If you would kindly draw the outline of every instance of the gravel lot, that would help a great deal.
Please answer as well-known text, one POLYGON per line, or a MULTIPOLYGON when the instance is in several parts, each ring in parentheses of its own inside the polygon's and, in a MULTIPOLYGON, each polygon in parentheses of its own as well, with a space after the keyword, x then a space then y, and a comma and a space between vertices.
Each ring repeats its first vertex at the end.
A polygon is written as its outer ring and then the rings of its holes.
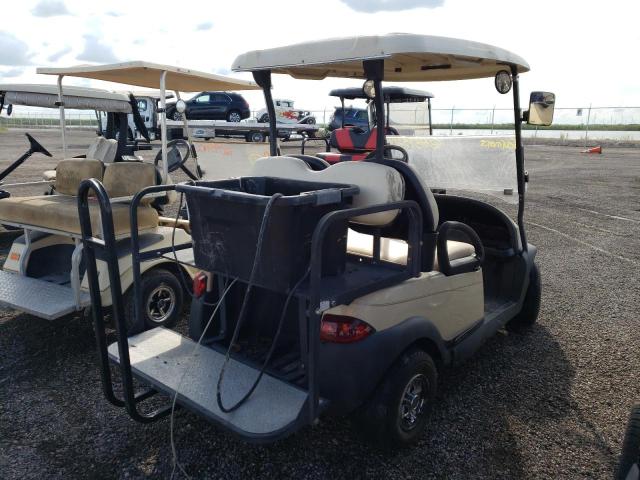
MULTIPOLYGON (((501 333, 488 342, 471 361, 442 375, 439 397, 430 419, 430 430, 416 447, 387 455, 364 443, 345 419, 324 419, 321 424, 268 447, 245 445, 194 415, 184 411, 176 415, 176 439, 179 458, 192 477, 233 478, 520 478, 612 478, 629 409, 640 398, 636 373, 640 368, 638 325, 640 281, 640 149, 606 148, 603 155, 582 155, 576 147, 528 146, 526 152, 530 179, 527 215, 529 241, 538 246, 544 293, 539 324, 526 335, 501 333)), ((47 478, 169 478, 172 466, 168 419, 149 425, 139 425, 103 398, 98 373, 92 329, 79 318, 50 322, 6 310, 0 312, 0 477, 6 479, 47 478)), ((1 167, 25 150, 26 141, 18 130, 0 133, 1 167)), ((42 171, 56 163, 36 156, 18 171, 20 180, 38 180, 42 171)), ((90 132, 73 132, 70 143, 80 154, 92 137, 90 132)), ((57 131, 34 132, 46 147, 59 143, 57 131)), ((10 241, 6 239, 0 247, 5 255, 10 241)))

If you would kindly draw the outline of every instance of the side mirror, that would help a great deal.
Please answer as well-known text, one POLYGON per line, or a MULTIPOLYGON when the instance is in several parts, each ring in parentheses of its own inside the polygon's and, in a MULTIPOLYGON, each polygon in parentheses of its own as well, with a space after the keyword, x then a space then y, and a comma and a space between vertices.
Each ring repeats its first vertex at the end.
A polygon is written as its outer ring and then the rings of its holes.
POLYGON ((550 92, 535 91, 531 93, 527 122, 530 125, 547 126, 552 125, 555 105, 555 94, 550 92))
POLYGON ((13 109, 13 105, 11 104, 9 104, 6 110, 7 116, 11 116, 13 109))
POLYGON ((176 111, 181 114, 183 114, 186 110, 186 103, 182 100, 178 100, 176 103, 176 111))

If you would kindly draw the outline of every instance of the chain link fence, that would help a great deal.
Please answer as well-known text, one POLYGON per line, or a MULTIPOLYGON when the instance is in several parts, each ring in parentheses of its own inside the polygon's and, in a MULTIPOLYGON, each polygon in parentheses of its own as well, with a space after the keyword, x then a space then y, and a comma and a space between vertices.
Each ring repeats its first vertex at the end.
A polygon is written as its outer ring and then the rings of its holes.
MULTIPOLYGON (((564 140, 592 140, 605 139, 627 141, 640 141, 640 107, 555 107, 554 124, 550 127, 525 126, 524 135, 528 137, 550 138, 564 140)), ((435 135, 505 134, 513 128, 513 110, 505 108, 471 108, 454 107, 450 108, 433 108, 431 112, 435 135)), ((391 105, 390 123, 400 129, 402 133, 410 131, 419 135, 428 133, 428 123, 429 113, 425 103, 391 105)), ((15 108, 12 116, 7 116, 5 111, 0 116, 0 127, 38 128, 57 127, 60 121, 56 111, 34 111, 24 108, 15 108)), ((69 110, 65 115, 67 127, 80 128, 94 129, 98 127, 96 115, 92 112, 69 110)), ((328 107, 322 110, 311 111, 318 125, 328 125, 336 108, 328 107)), ((255 111, 251 117, 255 118, 255 111)))

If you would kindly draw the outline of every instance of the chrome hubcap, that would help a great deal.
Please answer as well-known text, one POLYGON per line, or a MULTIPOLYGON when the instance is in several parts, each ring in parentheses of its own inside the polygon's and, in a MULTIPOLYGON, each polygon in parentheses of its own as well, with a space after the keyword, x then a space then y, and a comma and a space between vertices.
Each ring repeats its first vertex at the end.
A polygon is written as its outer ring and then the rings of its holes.
POLYGON ((426 402, 426 397, 428 389, 428 382, 426 378, 423 374, 417 374, 409 381, 402 395, 400 406, 400 425, 403 430, 409 431, 416 427, 423 413, 426 402))
POLYGON ((147 316, 154 322, 161 323, 167 320, 173 312, 175 307, 175 291, 163 284, 154 289, 149 296, 147 302, 147 316))

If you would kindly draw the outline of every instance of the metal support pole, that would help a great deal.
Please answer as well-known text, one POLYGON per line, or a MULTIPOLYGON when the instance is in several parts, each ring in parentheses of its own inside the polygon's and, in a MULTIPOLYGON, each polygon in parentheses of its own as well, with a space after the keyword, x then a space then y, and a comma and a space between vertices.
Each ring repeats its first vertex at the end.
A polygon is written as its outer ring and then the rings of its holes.
POLYGON ((433 134, 432 114, 432 112, 431 99, 429 98, 427 99, 428 105, 428 115, 429 129, 429 133, 431 137, 433 134))
POLYGON ((160 91, 161 113, 160 119, 161 123, 161 148, 163 168, 162 175, 163 184, 167 184, 168 180, 168 175, 167 142, 166 112, 166 79, 167 71, 163 71, 160 76, 160 91))
POLYGON ((518 226, 523 250, 527 251, 528 247, 525 230, 524 221, 525 195, 526 188, 525 179, 524 156, 524 151, 521 132, 522 128, 522 114, 520 109, 519 86, 519 79, 516 65, 511 65, 511 70, 513 81, 514 128, 516 148, 515 148, 518 195, 518 226))
POLYGON ((492 110, 491 121, 491 135, 493 134, 494 130, 495 111, 495 103, 492 110))
POLYGON ((588 137, 590 121, 591 110, 592 108, 592 104, 590 104, 588 111, 586 126, 584 145, 586 149, 587 147, 588 137))
POLYGON ((59 75, 57 80, 58 90, 58 104, 60 115, 60 125, 61 129, 62 137, 63 159, 67 157, 66 131, 64 100, 62 87, 62 83, 63 75, 59 75))
POLYGON ((451 109, 450 124, 450 135, 452 135, 452 131, 453 123, 454 111, 455 107, 454 105, 451 109))

